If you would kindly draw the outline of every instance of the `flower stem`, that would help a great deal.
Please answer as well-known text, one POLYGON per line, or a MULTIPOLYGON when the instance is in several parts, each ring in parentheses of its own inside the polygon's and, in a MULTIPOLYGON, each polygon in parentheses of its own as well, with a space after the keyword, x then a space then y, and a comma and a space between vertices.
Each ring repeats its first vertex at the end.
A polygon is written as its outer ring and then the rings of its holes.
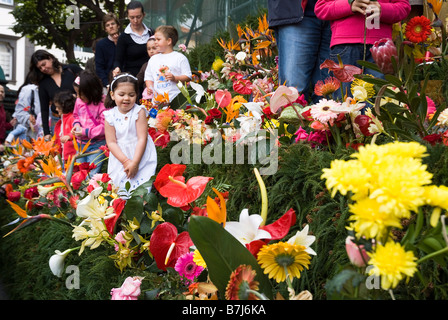
POLYGON ((440 254, 442 254, 448 252, 448 247, 446 247, 444 248, 427 255, 426 256, 422 258, 417 261, 417 264, 419 264, 423 262, 440 254))
POLYGON ((247 293, 250 293, 255 295, 255 296, 261 300, 269 300, 266 296, 262 294, 257 291, 250 289, 246 289, 247 293))

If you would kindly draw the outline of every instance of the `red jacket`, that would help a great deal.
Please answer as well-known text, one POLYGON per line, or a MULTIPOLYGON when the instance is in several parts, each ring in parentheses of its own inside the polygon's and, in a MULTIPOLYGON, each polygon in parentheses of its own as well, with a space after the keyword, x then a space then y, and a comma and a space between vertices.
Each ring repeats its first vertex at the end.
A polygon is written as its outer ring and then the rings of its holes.
POLYGON ((67 160, 71 154, 73 157, 76 153, 72 139, 69 140, 62 145, 60 138, 67 135, 73 138, 71 131, 73 127, 73 123, 74 119, 73 117, 73 113, 69 113, 67 114, 63 114, 60 120, 56 123, 54 131, 56 136, 55 143, 60 146, 60 152, 62 151, 64 161, 68 161, 67 160))
POLYGON ((0 143, 4 143, 4 142, 6 138, 6 131, 12 130, 13 128, 11 124, 7 121, 6 112, 3 106, 3 104, 0 104, 0 143))

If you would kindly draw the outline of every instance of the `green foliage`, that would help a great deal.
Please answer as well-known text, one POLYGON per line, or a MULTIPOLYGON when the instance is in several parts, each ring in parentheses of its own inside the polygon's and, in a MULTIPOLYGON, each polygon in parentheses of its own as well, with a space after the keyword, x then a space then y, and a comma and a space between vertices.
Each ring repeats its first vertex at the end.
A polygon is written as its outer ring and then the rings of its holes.
POLYGON ((241 264, 251 265, 256 272, 255 280, 259 282, 259 288, 261 293, 265 294, 268 298, 272 299, 272 288, 268 279, 263 273, 254 256, 236 239, 231 235, 218 223, 206 217, 191 216, 189 226, 189 233, 195 245, 201 253, 206 263, 210 278, 214 285, 217 287, 222 299, 224 299, 226 288, 232 272, 241 264))

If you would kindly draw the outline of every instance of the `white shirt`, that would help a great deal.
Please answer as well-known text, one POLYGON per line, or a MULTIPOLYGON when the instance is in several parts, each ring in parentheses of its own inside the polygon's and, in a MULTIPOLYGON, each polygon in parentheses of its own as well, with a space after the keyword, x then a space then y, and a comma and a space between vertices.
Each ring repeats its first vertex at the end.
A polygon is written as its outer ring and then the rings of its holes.
POLYGON ((141 35, 133 31, 130 24, 125 28, 124 33, 130 34, 131 38, 138 44, 146 44, 150 36, 149 33, 149 29, 145 26, 147 25, 143 24, 144 30, 142 34, 141 35))
POLYGON ((145 73, 144 80, 151 80, 154 84, 154 93, 161 94, 168 93, 171 102, 180 92, 176 82, 166 80, 165 75, 164 77, 165 72, 170 71, 174 76, 187 75, 191 80, 192 75, 188 59, 182 54, 174 50, 173 52, 165 54, 160 53, 153 56, 149 60, 145 73))

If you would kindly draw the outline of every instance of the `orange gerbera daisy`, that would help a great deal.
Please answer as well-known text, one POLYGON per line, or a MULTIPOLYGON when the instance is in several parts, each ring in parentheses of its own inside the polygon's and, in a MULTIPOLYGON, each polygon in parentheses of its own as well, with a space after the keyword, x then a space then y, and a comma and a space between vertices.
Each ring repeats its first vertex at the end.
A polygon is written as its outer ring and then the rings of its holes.
POLYGON ((417 16, 408 21, 406 26, 405 35, 410 41, 414 43, 418 43, 425 42, 428 38, 431 33, 431 21, 424 16, 417 16))
POLYGON ((226 289, 225 296, 227 300, 259 300, 254 293, 248 292, 248 289, 254 291, 258 291, 258 281, 255 281, 256 272, 252 268, 250 265, 241 265, 232 272, 228 285, 226 289))
POLYGON ((336 78, 330 76, 330 77, 326 78, 324 81, 320 80, 316 83, 314 90, 315 94, 319 96, 329 96, 340 88, 340 82, 336 78))

